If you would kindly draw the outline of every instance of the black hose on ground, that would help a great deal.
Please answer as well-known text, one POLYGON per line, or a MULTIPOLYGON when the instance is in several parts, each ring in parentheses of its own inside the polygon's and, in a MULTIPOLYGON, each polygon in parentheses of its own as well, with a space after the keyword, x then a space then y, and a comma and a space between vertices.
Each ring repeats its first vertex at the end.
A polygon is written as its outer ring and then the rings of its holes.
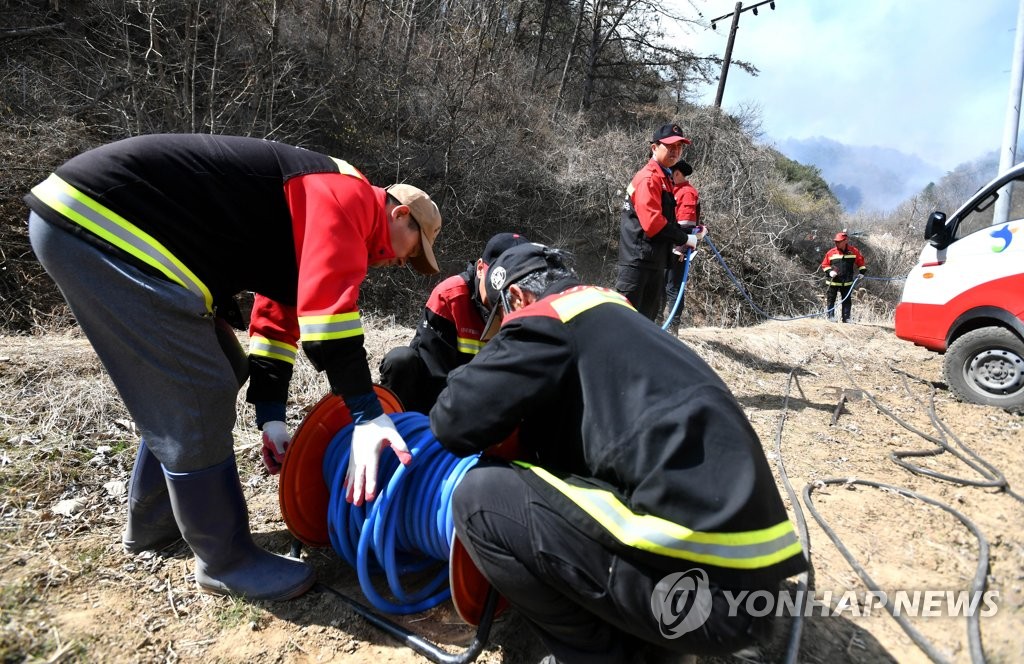
MULTIPOLYGON (((976 525, 962 513, 942 502, 904 488, 871 481, 848 478, 831 478, 813 481, 804 487, 803 498, 812 515, 850 565, 869 589, 883 597, 883 606, 917 645, 933 662, 944 663, 945 659, 931 643, 912 626, 905 616, 896 612, 887 597, 850 552, 816 509, 811 499, 811 493, 815 488, 837 484, 848 485, 855 484, 874 487, 916 499, 940 508, 960 520, 977 539, 979 546, 979 559, 970 592, 980 595, 984 592, 986 585, 989 543, 976 525)), ((968 642, 971 661, 975 664, 982 664, 986 661, 981 642, 979 615, 977 611, 971 611, 967 617, 968 625, 968 642)))
POLYGON ((895 452, 892 460, 910 471, 969 486, 1000 488, 1009 496, 1024 503, 1024 497, 1012 490, 1003 473, 960 440, 950 428, 937 416, 935 400, 936 389, 930 382, 890 365, 890 370, 900 375, 905 391, 920 403, 920 399, 915 398, 907 382, 908 378, 923 383, 929 387, 929 417, 935 429, 939 432, 940 438, 934 438, 916 429, 876 402, 872 395, 868 397, 877 408, 905 428, 938 445, 940 449, 936 450, 934 454, 939 454, 943 451, 949 452, 984 477, 985 481, 968 480, 930 471, 902 461, 902 456, 909 456, 910 452, 895 452), (970 460, 956 448, 948 444, 947 436, 953 439, 958 447, 971 457, 970 460), (894 456, 901 455, 900 459, 894 456))
POLYGON ((783 663, 790 664, 797 664, 803 629, 804 606, 808 592, 813 591, 813 570, 810 559, 810 542, 806 519, 800 506, 799 499, 788 478, 783 460, 781 448, 782 432, 788 412, 789 397, 795 377, 796 367, 789 372, 787 381, 781 415, 776 430, 775 443, 776 463, 780 477, 790 501, 797 524, 809 570, 797 576, 797 602, 790 628, 790 633, 783 663))

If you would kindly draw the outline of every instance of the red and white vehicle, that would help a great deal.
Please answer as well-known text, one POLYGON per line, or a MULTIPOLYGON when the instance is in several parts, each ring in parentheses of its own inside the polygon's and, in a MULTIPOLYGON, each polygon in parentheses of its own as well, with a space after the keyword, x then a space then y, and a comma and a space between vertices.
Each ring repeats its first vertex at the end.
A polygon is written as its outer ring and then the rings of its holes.
POLYGON ((918 263, 907 277, 901 302, 896 309, 895 330, 898 337, 944 354, 943 372, 945 381, 954 395, 962 400, 1024 413, 1024 218, 1024 163, 1005 172, 983 187, 948 218, 941 212, 933 212, 927 221, 924 236, 929 242, 922 251, 918 263), (1015 180, 1008 223, 993 225, 993 206, 1001 187, 1015 180))

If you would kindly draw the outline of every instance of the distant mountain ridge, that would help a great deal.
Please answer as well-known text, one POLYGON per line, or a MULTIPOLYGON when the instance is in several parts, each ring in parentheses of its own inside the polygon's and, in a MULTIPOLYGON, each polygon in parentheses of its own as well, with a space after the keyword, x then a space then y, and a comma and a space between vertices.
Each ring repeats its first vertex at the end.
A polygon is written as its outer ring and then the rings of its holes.
POLYGON ((824 137, 806 139, 786 139, 778 144, 777 148, 788 157, 799 162, 817 167, 846 212, 869 211, 888 212, 944 175, 944 170, 917 157, 891 148, 847 145, 824 137))

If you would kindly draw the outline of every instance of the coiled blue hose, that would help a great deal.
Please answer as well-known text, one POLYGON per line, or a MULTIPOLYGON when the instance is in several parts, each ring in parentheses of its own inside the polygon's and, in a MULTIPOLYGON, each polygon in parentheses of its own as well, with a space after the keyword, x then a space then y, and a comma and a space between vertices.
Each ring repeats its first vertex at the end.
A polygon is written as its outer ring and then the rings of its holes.
POLYGON ((454 529, 450 497, 466 472, 477 463, 478 456, 459 458, 446 451, 432 435, 427 415, 411 412, 391 415, 396 428, 406 442, 412 456, 409 466, 402 466, 395 455, 387 450, 381 453, 378 474, 378 487, 383 487, 373 502, 357 507, 346 502, 343 485, 347 470, 353 424, 342 428, 331 441, 324 455, 323 466, 324 480, 330 490, 328 509, 328 527, 332 548, 357 572, 361 588, 368 601, 380 611, 402 615, 421 612, 436 606, 450 597, 447 562, 450 554, 454 529), (405 574, 425 572, 440 566, 435 575, 414 591, 405 590, 400 579, 405 574), (386 599, 375 589, 371 575, 383 570, 394 601, 386 599))

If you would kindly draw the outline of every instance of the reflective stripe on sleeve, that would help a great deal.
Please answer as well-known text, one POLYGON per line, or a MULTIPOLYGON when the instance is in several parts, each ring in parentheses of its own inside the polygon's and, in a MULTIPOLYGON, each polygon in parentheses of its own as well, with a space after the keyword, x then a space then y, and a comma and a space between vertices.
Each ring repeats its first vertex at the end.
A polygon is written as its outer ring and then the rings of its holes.
POLYGON ((116 213, 70 185, 55 174, 51 174, 47 179, 33 188, 32 192, 37 198, 68 219, 161 272, 171 281, 182 286, 203 299, 208 311, 213 311, 213 298, 207 287, 190 270, 156 239, 116 213))
POLYGON ((299 316, 298 320, 300 328, 301 341, 320 341, 360 336, 364 333, 358 311, 340 314, 309 316, 299 316))
POLYGON ((484 345, 484 342, 477 339, 474 339, 458 337, 457 340, 458 351, 465 354, 474 355, 478 354, 484 345))
POLYGON ((616 292, 596 287, 592 287, 576 291, 557 298, 551 302, 551 306, 556 312, 562 322, 567 322, 581 313, 598 305, 608 303, 620 305, 633 309, 633 307, 624 296, 616 292))
POLYGON ((350 175, 365 180, 365 177, 356 169, 346 161, 337 158, 331 157, 332 161, 336 163, 341 174, 350 175))
POLYGON ((542 468, 516 460, 516 465, 528 469, 572 501, 619 541, 628 546, 663 556, 734 569, 757 569, 767 567, 802 553, 802 548, 793 526, 788 520, 764 529, 741 532, 699 532, 655 516, 634 514, 610 492, 570 485, 542 468))
POLYGON ((266 338, 255 334, 250 340, 249 345, 249 355, 265 357, 272 359, 280 360, 291 364, 295 363, 297 351, 297 347, 287 343, 266 338))

